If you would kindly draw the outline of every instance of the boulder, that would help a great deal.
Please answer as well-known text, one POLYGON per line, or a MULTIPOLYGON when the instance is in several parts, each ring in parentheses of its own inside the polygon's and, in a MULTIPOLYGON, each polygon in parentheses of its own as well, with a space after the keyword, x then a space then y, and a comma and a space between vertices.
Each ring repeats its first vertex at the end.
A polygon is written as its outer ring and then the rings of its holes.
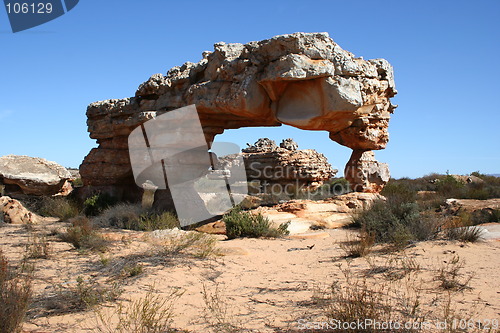
MULTIPOLYGON (((91 138, 96 140, 99 146, 91 150, 80 167, 80 171, 84 185, 98 190, 119 192, 129 196, 137 191, 136 199, 141 197, 142 189, 135 184, 128 151, 128 136, 135 128, 169 111, 189 105, 196 105, 203 132, 209 147, 217 135, 225 130, 251 126, 278 126, 285 124, 307 130, 321 130, 329 132, 330 139, 352 149, 365 151, 383 149, 388 141, 388 125, 390 116, 396 107, 390 100, 396 93, 392 67, 385 59, 364 60, 343 49, 331 39, 327 33, 296 33, 243 44, 221 42, 214 45, 214 52, 203 52, 203 58, 197 63, 187 62, 183 65, 170 69, 166 75, 156 74, 139 86, 133 97, 122 99, 114 99, 93 103, 87 108, 88 128, 91 138)), ((359 178, 352 178, 362 191, 380 191, 383 185, 368 186, 359 178)), ((286 142, 284 149, 290 149, 286 142)))
POLYGON ((26 156, 9 155, 0 157, 0 183, 5 186, 4 192, 8 194, 12 192, 19 192, 30 195, 56 195, 61 193, 67 195, 71 190, 71 186, 67 181, 73 178, 67 169, 56 163, 41 158, 37 158, 26 156))
POLYGON ((27 209, 17 200, 11 198, 7 196, 2 196, 0 199, 0 222, 8 223, 13 224, 33 224, 37 222, 39 218, 37 215, 31 212, 27 209))

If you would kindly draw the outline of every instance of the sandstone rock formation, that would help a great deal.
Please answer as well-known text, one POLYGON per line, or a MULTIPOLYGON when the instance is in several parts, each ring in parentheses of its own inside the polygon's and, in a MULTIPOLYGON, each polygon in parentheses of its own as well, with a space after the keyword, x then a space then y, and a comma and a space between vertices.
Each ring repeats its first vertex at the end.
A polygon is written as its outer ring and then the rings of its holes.
MULTIPOLYGON (((87 108, 88 128, 91 138, 97 140, 99 147, 92 150, 81 165, 80 170, 84 184, 88 188, 92 187, 120 196, 135 195, 136 200, 140 198, 141 190, 134 182, 128 154, 128 136, 133 129, 147 121, 172 110, 192 104, 196 105, 207 143, 211 144, 215 136, 225 130, 251 126, 278 126, 285 124, 307 130, 328 130, 331 139, 360 153, 353 154, 353 158, 363 156, 362 152, 385 148, 388 141, 388 121, 396 106, 390 103, 390 98, 397 94, 391 65, 384 59, 363 60, 344 50, 325 33, 295 33, 248 44, 224 43, 215 43, 213 52, 204 52, 202 60, 197 63, 188 62, 181 66, 170 69, 166 75, 156 74, 139 86, 133 98, 114 99, 93 103, 87 108)), ((382 184, 376 188, 367 186, 366 182, 360 182, 353 187, 360 191, 380 190, 382 184)))
MULTIPOLYGON (((339 228, 352 223, 352 214, 357 211, 368 208, 375 200, 386 200, 380 194, 374 193, 364 193, 354 192, 327 199, 315 201, 311 200, 293 200, 270 207, 261 207, 251 210, 254 213, 260 213, 269 219, 273 225, 278 226, 282 223, 290 222, 288 229, 291 234, 301 234, 311 229, 326 228, 339 228)), ((215 234, 225 234, 225 225, 223 221, 217 221, 217 222, 206 224, 196 229, 199 231, 215 234)))
POLYGON ((280 191, 285 190, 283 187, 292 186, 293 190, 297 190, 301 187, 315 187, 334 177, 337 171, 332 169, 325 156, 312 149, 298 150, 298 145, 291 139, 284 140, 278 147, 274 141, 266 138, 258 140, 254 145, 241 150, 246 169, 248 181, 259 181, 263 192, 272 191, 274 184, 280 185, 280 191))
POLYGON ((354 150, 349 161, 346 166, 344 173, 345 177, 349 182, 352 190, 359 192, 364 192, 379 193, 390 179, 390 174, 388 165, 384 163, 381 163, 375 160, 374 152, 372 151, 354 150))
POLYGON ((4 192, 7 194, 20 191, 24 194, 35 195, 46 195, 69 194, 72 188, 68 182, 72 177, 68 170, 55 162, 48 161, 44 159, 25 156, 9 155, 0 157, 0 183, 5 186, 4 192))
POLYGON ((37 222, 39 218, 36 214, 34 214, 27 209, 17 200, 11 198, 7 196, 2 196, 0 199, 0 222, 15 224, 32 224, 37 222))

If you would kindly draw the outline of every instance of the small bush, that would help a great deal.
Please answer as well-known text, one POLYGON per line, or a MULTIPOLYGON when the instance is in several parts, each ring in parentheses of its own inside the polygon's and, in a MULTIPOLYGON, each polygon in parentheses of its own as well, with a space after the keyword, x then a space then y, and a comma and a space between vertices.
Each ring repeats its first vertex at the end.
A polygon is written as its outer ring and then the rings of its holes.
POLYGON ((421 216, 418 204, 414 202, 404 202, 399 198, 391 199, 390 197, 385 201, 380 201, 374 202, 370 208, 360 212, 353 217, 353 225, 360 227, 367 232, 375 236, 375 242, 382 243, 391 243, 397 246, 404 246, 413 241, 419 241, 431 239, 437 234, 438 226, 434 219, 421 216))
POLYGON ((366 256, 370 253, 375 241, 375 236, 366 232, 362 232, 356 237, 348 236, 347 240, 340 244, 341 249, 345 252, 346 256, 351 258, 362 257, 366 256))
POLYGON ((98 193, 91 196, 84 201, 84 207, 83 211, 86 216, 96 216, 98 215, 107 208, 117 203, 116 199, 105 193, 98 193))
POLYGON ((72 226, 67 228, 65 232, 58 234, 61 240, 72 244, 77 249, 88 249, 98 251, 105 251, 108 243, 100 234, 94 227, 91 221, 86 217, 77 217, 70 220, 72 226))
POLYGON ((103 211, 100 215, 96 217, 92 220, 95 225, 102 227, 108 227, 126 229, 135 230, 139 230, 140 221, 143 210, 140 205, 134 204, 126 204, 122 203, 108 208, 103 211))
POLYGON ((97 332, 114 333, 127 333, 131 332, 138 333, 164 333, 175 332, 171 327, 173 315, 173 308, 177 300, 184 294, 178 290, 174 290, 165 297, 159 295, 154 292, 152 287, 144 298, 138 299, 127 304, 120 303, 109 313, 105 313, 100 309, 95 312, 97 324, 97 332))
POLYGON ((227 239, 232 239, 240 237, 249 237, 253 238, 266 237, 275 238, 282 237, 289 234, 288 227, 289 223, 284 223, 276 228, 272 226, 268 218, 260 214, 255 215, 248 212, 245 212, 238 208, 233 209, 223 217, 223 221, 225 222, 227 239))
POLYGON ((50 243, 48 241, 46 236, 39 236, 34 233, 33 237, 28 238, 28 243, 26 246, 26 250, 25 259, 45 259, 49 258, 51 249, 50 243))
POLYGON ((215 284, 214 288, 210 290, 207 285, 203 284, 202 294, 205 307, 204 309, 203 316, 204 320, 218 333, 232 333, 244 331, 237 322, 231 310, 231 304, 228 303, 226 296, 222 294, 222 290, 218 284, 215 284))
POLYGON ((440 283, 440 287, 446 290, 461 291, 467 289, 471 289, 469 284, 473 277, 473 275, 464 275, 461 271, 465 266, 465 261, 460 260, 459 256, 455 256, 449 261, 445 261, 438 271, 436 278, 440 283))
POLYGON ((64 221, 77 216, 80 214, 80 209, 77 204, 73 201, 67 198, 59 197, 55 198, 49 197, 43 197, 37 212, 41 215, 47 217, 56 217, 64 221))
POLYGON ((22 275, 14 271, 0 249, 0 332, 4 332, 8 333, 13 332, 20 332, 32 294, 31 283, 31 275, 22 275))

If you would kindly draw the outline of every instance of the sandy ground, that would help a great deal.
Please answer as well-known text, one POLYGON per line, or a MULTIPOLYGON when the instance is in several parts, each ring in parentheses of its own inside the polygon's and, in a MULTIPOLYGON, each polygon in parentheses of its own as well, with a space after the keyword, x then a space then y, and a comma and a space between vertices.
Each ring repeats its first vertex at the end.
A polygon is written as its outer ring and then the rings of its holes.
MULTIPOLYGON (((156 254, 145 233, 110 229, 106 234, 114 243, 105 254, 76 251, 72 245, 58 241, 56 236, 49 236, 51 254, 48 259, 30 259, 35 264, 34 301, 23 329, 27 332, 83 332, 96 331, 95 313, 89 310, 64 314, 52 313, 44 307, 44 302, 54 294, 57 285, 75 286, 77 277, 95 280, 105 286, 118 285, 124 289, 117 302, 143 297, 150 286, 154 286, 156 295, 166 296, 175 290, 183 294, 174 303, 173 327, 191 332, 219 332, 221 327, 212 326, 219 321, 253 332, 273 332, 300 331, 300 322, 326 320, 324 303, 317 300, 328 294, 329 286, 336 281, 347 283, 343 269, 348 267, 356 278, 366 276, 370 285, 388 285, 390 273, 399 271, 389 269, 409 260, 420 268, 411 274, 413 286, 419 286, 420 305, 433 316, 438 316, 450 298, 453 310, 465 317, 472 316, 475 320, 500 319, 500 241, 492 240, 471 244, 448 241, 433 241, 418 243, 396 254, 377 249, 366 258, 347 259, 341 245, 353 231, 344 229, 318 231, 315 238, 297 239, 248 239, 224 240, 225 236, 219 236, 218 246, 224 250, 226 255, 208 259, 184 257, 167 257, 156 254), (451 263, 457 255, 465 265, 460 271, 460 279, 472 276, 467 289, 451 292, 443 291, 436 280, 439 269, 451 263), (124 276, 123 267, 132 263, 143 264, 143 273, 133 277, 124 276), (203 292, 217 299, 218 310, 210 310, 203 298, 203 292)), ((31 231, 20 225, 5 225, 0 228, 0 246, 11 263, 19 263, 30 233, 48 234, 56 228, 64 228, 67 224, 46 219, 31 231)), ((108 314, 115 304, 105 304, 100 311, 108 314)), ((406 279, 394 278, 399 282, 406 279)))

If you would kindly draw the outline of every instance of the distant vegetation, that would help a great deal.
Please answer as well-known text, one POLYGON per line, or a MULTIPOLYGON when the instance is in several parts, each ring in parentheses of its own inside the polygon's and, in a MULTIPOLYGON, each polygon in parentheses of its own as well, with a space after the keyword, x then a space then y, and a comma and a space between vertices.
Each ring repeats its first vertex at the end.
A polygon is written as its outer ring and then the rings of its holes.
POLYGON ((352 226, 361 228, 363 234, 373 236, 376 243, 388 243, 402 248, 412 242, 432 239, 439 237, 467 242, 473 242, 481 239, 481 230, 474 226, 481 223, 500 221, 500 210, 477 211, 473 213, 463 212, 457 216, 450 216, 440 208, 448 198, 483 200, 500 197, 500 178, 489 176, 474 172, 468 182, 457 176, 433 174, 421 178, 413 179, 406 178, 398 179, 391 179, 381 194, 385 196, 386 200, 377 201, 368 209, 357 213, 353 218, 352 226))

